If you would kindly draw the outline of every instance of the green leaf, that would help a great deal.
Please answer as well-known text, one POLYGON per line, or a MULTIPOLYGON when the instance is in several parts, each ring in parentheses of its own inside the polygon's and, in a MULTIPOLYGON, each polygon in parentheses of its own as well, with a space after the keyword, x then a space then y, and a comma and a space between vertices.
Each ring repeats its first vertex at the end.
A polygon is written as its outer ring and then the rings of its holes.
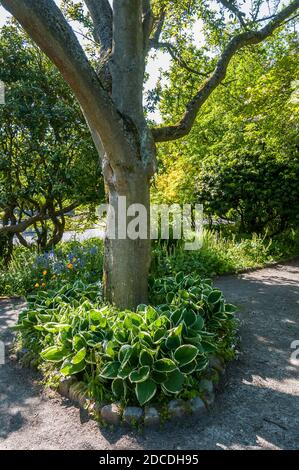
POLYGON ((175 295, 175 293, 173 292, 169 292, 168 294, 167 292, 166 299, 167 304, 171 304, 173 299, 174 299, 175 295))
POLYGON ((51 346, 43 350, 40 354, 42 358, 46 361, 53 362, 60 362, 70 355, 70 351, 69 351, 64 347, 51 346))
POLYGON ((172 360, 167 358, 164 358, 157 361, 153 364, 153 369, 158 372, 165 372, 167 373, 172 371, 176 369, 176 365, 172 360))
POLYGON ((119 378, 117 378, 113 380, 111 388, 114 395, 117 399, 122 399, 126 397, 127 389, 127 387, 125 381, 119 378))
POLYGON ((68 331, 71 327, 71 325, 62 323, 49 322, 49 323, 44 324, 44 329, 49 332, 53 333, 57 333, 60 331, 64 330, 68 331))
POLYGON ((196 371, 201 371, 207 368, 209 362, 207 357, 203 356, 199 357, 198 357, 196 361, 197 363, 196 367, 196 371))
POLYGON ((212 290, 208 296, 208 303, 210 303, 214 304, 218 302, 221 298, 222 296, 222 292, 219 290, 212 290))
POLYGON ((179 284, 184 280, 184 274, 183 272, 179 272, 175 277, 175 281, 178 285, 179 284))
POLYGON ((192 345, 181 345, 174 353, 174 359, 178 362, 180 366, 183 366, 193 361, 194 360, 198 353, 198 349, 196 346, 192 345))
POLYGON ((119 370, 118 371, 118 378, 123 379, 127 379, 132 371, 132 367, 130 367, 127 363, 125 366, 121 366, 119 370))
POLYGON ((130 359, 133 353, 133 347, 130 345, 123 345, 120 349, 118 355, 118 359, 122 366, 125 366, 130 359))
POLYGON ((162 385, 163 389, 170 393, 178 393, 182 390, 185 379, 185 377, 183 373, 182 373, 177 369, 167 375, 167 379, 162 385))
POLYGON ((201 344, 202 347, 204 352, 208 353, 212 353, 218 350, 216 345, 211 343, 207 341, 202 341, 201 344))
POLYGON ((197 366, 197 361, 195 360, 185 365, 180 367, 180 371, 185 374, 190 374, 196 370, 197 366))
POLYGON ((112 358, 116 355, 115 350, 116 349, 119 347, 117 343, 112 341, 108 341, 105 348, 104 349, 106 354, 112 357, 112 358))
POLYGON ((85 347, 84 347, 74 355, 71 362, 74 364, 77 364, 81 362, 85 357, 87 352, 85 347))
POLYGON ((184 322, 187 327, 193 327, 193 325, 196 321, 197 317, 195 313, 191 310, 187 310, 187 308, 183 313, 183 318, 184 322))
POLYGON ((153 398, 156 392, 157 388, 157 387, 154 381, 150 379, 147 379, 147 380, 141 383, 137 383, 136 385, 135 392, 140 405, 142 406, 153 398))
POLYGON ((182 317, 182 311, 180 308, 176 310, 172 313, 171 318, 171 320, 174 325, 176 325, 181 321, 182 317))
POLYGON ((147 305, 145 304, 141 304, 137 306, 136 312, 145 313, 147 310, 147 305))
POLYGON ((182 323, 181 325, 180 325, 172 330, 171 331, 167 339, 166 340, 166 346, 169 350, 173 350, 178 348, 181 344, 181 335, 183 327, 182 323))
POLYGON ((116 361, 112 362, 111 362, 105 366, 99 375, 100 375, 100 377, 108 379, 114 379, 118 377, 118 372, 120 368, 120 362, 116 361))
POLYGON ((225 312, 228 313, 235 313, 237 311, 237 307, 231 304, 225 304, 225 312))
POLYGON ((148 351, 147 350, 143 350, 140 355, 140 359, 139 359, 141 366, 152 366, 152 365, 154 361, 152 354, 148 351))
POLYGON ((146 323, 150 325, 151 324, 157 319, 158 315, 157 311, 152 307, 150 306, 148 306, 146 312, 145 319, 146 317, 146 323))
POLYGON ((151 375, 152 379, 158 384, 162 384, 167 378, 167 374, 165 373, 154 371, 153 371, 151 375))
POLYGON ((86 365, 85 360, 82 361, 82 362, 75 364, 67 360, 62 364, 60 371, 63 375, 67 376, 76 374, 84 370, 86 365))
POLYGON ((166 330, 162 328, 160 328, 156 330, 153 337, 153 342, 155 343, 159 343, 163 340, 165 336, 166 330))
POLYGON ((192 329, 196 331, 201 331, 203 329, 204 325, 204 319, 199 315, 198 314, 195 322, 192 326, 192 329))
POLYGON ((128 315, 128 317, 132 323, 133 325, 138 326, 142 325, 144 322, 144 320, 142 316, 138 314, 133 312, 128 315))
POLYGON ((132 372, 131 373, 129 377, 130 381, 133 383, 139 383, 143 382, 148 379, 150 373, 150 369, 149 366, 144 366, 139 369, 132 372))

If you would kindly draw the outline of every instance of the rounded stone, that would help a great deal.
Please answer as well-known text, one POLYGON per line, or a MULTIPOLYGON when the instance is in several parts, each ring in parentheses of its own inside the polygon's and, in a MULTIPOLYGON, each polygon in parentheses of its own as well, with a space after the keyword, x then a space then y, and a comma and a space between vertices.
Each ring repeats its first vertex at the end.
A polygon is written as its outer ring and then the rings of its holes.
POLYGON ((202 415, 207 412, 206 406, 203 400, 199 397, 195 397, 190 400, 190 409, 192 414, 198 416, 202 415))
POLYGON ((70 400, 77 404, 80 404, 80 397, 84 392, 85 387, 83 383, 82 385, 82 382, 77 382, 79 383, 75 383, 69 387, 69 396, 70 400))
POLYGON ((109 424, 116 425, 120 423, 121 419, 121 411, 119 405, 115 404, 111 404, 109 405, 105 405, 101 410, 101 416, 104 421, 109 424))
POLYGON ((185 414, 186 416, 186 403, 182 400, 173 400, 169 402, 168 406, 168 410, 170 414, 171 417, 175 418, 179 418, 184 416, 185 414))
POLYGON ((94 415, 97 418, 95 419, 99 419, 101 415, 101 413, 102 407, 106 405, 98 402, 92 402, 89 408, 90 413, 94 415))
POLYGON ((126 423, 131 425, 138 424, 142 421, 143 416, 143 412, 142 408, 131 406, 133 407, 129 407, 125 408, 123 415, 123 419, 126 423))
POLYGON ((29 352, 28 348, 21 348, 23 349, 19 349, 17 352, 17 360, 20 361, 23 357, 23 356, 29 352))
POLYGON ((156 408, 151 406, 152 407, 149 406, 145 407, 144 422, 144 426, 149 427, 154 427, 159 426, 160 422, 160 417, 158 412, 156 408))
POLYGON ((199 385, 200 387, 203 391, 209 393, 207 394, 212 394, 214 391, 214 386, 212 381, 210 380, 204 379, 200 381, 199 385))
POLYGON ((69 390, 71 386, 77 382, 77 380, 75 377, 71 377, 69 378, 65 378, 61 379, 59 384, 58 389, 59 392, 62 396, 67 397, 69 396, 69 390))
POLYGON ((203 398, 208 407, 209 407, 213 404, 215 400, 215 396, 214 392, 210 393, 207 392, 205 393, 203 398))
POLYGON ((214 356, 210 358, 209 363, 210 367, 215 370, 222 375, 225 373, 225 368, 223 363, 218 357, 214 356))

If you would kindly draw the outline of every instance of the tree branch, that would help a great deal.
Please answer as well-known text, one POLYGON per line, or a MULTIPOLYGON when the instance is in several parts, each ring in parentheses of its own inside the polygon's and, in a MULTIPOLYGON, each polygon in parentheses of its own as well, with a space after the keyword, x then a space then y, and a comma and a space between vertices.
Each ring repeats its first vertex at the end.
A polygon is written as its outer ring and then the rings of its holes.
POLYGON ((211 77, 204 83, 199 91, 186 106, 186 111, 183 117, 177 124, 170 126, 152 129, 154 140, 158 142, 173 140, 186 136, 191 130, 200 109, 213 91, 222 81, 225 78, 228 66, 233 56, 242 48, 246 46, 260 43, 274 32, 289 17, 299 8, 299 0, 293 0, 290 5, 279 12, 266 26, 259 30, 255 31, 246 31, 236 36, 228 43, 221 56, 211 77))
POLYGON ((191 67, 187 64, 185 60, 180 57, 174 45, 170 43, 166 42, 159 42, 156 44, 153 43, 155 42, 151 42, 151 47, 155 49, 165 49, 169 53, 173 60, 177 62, 180 66, 189 72, 196 75, 207 77, 211 74, 210 73, 200 72, 191 67))
POLYGON ((50 214, 47 212, 40 213, 33 216, 20 223, 9 225, 3 226, 5 227, 0 228, 0 234, 13 233, 15 234, 24 232, 27 228, 36 223, 39 222, 51 219, 53 216, 56 217, 62 216, 67 213, 79 206, 79 203, 75 202, 65 208, 50 214))
POLYGON ((73 91, 89 120, 98 131, 103 144, 109 151, 116 164, 129 164, 121 160, 120 145, 126 145, 123 132, 124 122, 113 103, 109 95, 105 90, 96 73, 90 64, 74 32, 53 0, 2 0, 3 5, 20 23, 30 36, 58 68, 73 91), (116 145, 116 134, 119 139, 116 145))
POLYGON ((112 48, 112 35, 113 17, 113 13, 110 5, 108 0, 84 0, 92 19, 94 27, 95 35, 97 39, 100 44, 101 48, 106 54, 110 52, 112 48))
POLYGON ((142 14, 143 18, 142 22, 143 28, 143 33, 144 51, 147 52, 149 44, 149 38, 152 31, 154 20, 153 14, 151 6, 151 1, 149 0, 143 0, 142 5, 142 14))
POLYGON ((227 9, 237 17, 242 27, 246 28, 246 24, 244 20, 245 15, 246 16, 243 12, 239 10, 240 9, 229 0, 218 0, 218 3, 220 3, 227 9))

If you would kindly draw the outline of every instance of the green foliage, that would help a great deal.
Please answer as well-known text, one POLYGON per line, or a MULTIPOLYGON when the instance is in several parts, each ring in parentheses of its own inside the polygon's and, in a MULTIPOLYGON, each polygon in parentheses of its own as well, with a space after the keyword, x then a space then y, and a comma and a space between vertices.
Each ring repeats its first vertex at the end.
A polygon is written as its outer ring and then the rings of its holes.
POLYGON ((164 302, 171 297, 171 301, 154 307, 143 305, 139 306, 136 312, 128 311, 119 312, 112 306, 103 305, 99 293, 99 286, 95 284, 87 285, 78 280, 73 284, 66 284, 57 292, 53 290, 39 292, 29 297, 27 309, 21 313, 17 327, 20 333, 22 344, 40 356, 40 360, 48 362, 58 369, 63 376, 77 375, 88 383, 93 380, 93 393, 99 396, 143 405, 153 399, 165 400, 194 388, 207 369, 210 355, 219 355, 227 360, 233 358, 236 327, 234 316, 235 308, 225 302, 221 292, 213 288, 210 281, 201 279, 197 276, 185 276, 180 272, 175 278, 162 278, 153 283, 151 289, 153 302, 164 302))
MULTIPOLYGON (((203 246, 200 250, 190 252, 184 250, 182 244, 168 246, 163 243, 156 243, 153 247, 153 255, 151 277, 161 277, 167 275, 172 275, 182 271, 186 274, 195 273, 204 276, 213 276, 241 271, 250 268, 261 267, 268 263, 291 257, 299 254, 299 236, 298 231, 292 230, 286 231, 272 238, 255 235, 241 236, 234 234, 234 227, 228 226, 221 228, 220 233, 216 230, 204 232, 203 246)), ((74 242, 60 243, 55 250, 42 255, 22 247, 16 247, 10 264, 6 265, 2 259, 0 263, 0 295, 24 295, 40 289, 58 288, 65 282, 73 282, 77 279, 81 279, 86 283, 94 282, 102 278, 103 256, 103 245, 101 240, 93 239, 82 243, 74 242)), ((168 341, 177 342, 176 337, 170 337, 168 341)), ((171 293, 167 300, 171 302, 171 293)), ((144 356, 144 365, 148 365, 144 356)))
POLYGON ((53 289, 59 289, 65 283, 74 282, 77 280, 81 280, 88 284, 102 279, 103 255, 103 245, 101 240, 93 239, 82 243, 74 242, 63 242, 58 245, 55 250, 40 254, 33 250, 25 249, 22 247, 16 247, 9 265, 5 264, 0 258, 0 295, 26 295, 34 291, 53 289))
MULTIPOLYGON (((193 130, 188 137, 173 144, 163 144, 160 148, 160 169, 156 181, 156 187, 152 197, 161 201, 171 203, 203 203, 206 216, 217 217, 238 222, 240 232, 250 232, 274 234, 291 227, 298 228, 298 179, 299 173, 298 142, 298 101, 295 97, 296 87, 294 79, 298 74, 298 34, 293 32, 280 32, 261 46, 236 57, 231 64, 223 87, 218 88, 203 107, 193 130)), ((164 93, 161 107, 163 115, 176 114, 176 106, 186 101, 191 94, 184 82, 184 76, 177 67, 172 70, 169 87, 169 96, 178 89, 179 99, 172 103, 167 93, 164 93)))
POLYGON ((187 274, 194 273, 204 276, 214 276, 228 273, 239 272, 251 268, 263 267, 265 264, 270 263, 295 256, 299 255, 299 232, 292 229, 281 233, 272 238, 255 234, 242 236, 234 232, 234 226, 223 226, 219 230, 204 230, 203 245, 201 249, 197 251, 185 251, 182 244, 174 245, 169 248, 165 244, 157 243, 153 249, 153 256, 151 276, 154 278, 166 275, 172 275, 182 271, 187 274))
POLYGON ((32 226, 36 232, 38 245, 44 249, 49 249, 61 240, 65 224, 65 214, 69 213, 70 209, 85 204, 92 208, 102 200, 104 192, 98 158, 89 131, 79 106, 74 100, 72 93, 57 70, 20 28, 13 23, 2 27, 0 34, 0 79, 6 84, 6 103, 0 107, 0 216, 3 225, 18 224, 33 215, 43 217, 47 216, 47 220, 39 220, 32 226))

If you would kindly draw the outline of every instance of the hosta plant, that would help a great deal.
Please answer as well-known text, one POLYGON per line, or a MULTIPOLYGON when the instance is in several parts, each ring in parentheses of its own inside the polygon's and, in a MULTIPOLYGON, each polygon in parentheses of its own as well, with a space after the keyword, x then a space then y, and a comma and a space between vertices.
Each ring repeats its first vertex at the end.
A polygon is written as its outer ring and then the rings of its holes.
POLYGON ((156 306, 140 305, 135 312, 129 311, 118 312, 114 307, 102 304, 97 295, 97 285, 86 286, 78 283, 71 288, 66 285, 58 294, 40 292, 38 296, 29 299, 27 309, 21 314, 18 326, 24 343, 40 355, 42 361, 50 363, 64 376, 77 375, 88 383, 93 382, 92 390, 105 399, 123 401, 143 405, 154 399, 170 399, 194 388, 207 369, 210 356, 216 354, 229 359, 233 354, 236 324, 234 318, 235 307, 225 302, 221 292, 213 288, 210 281, 179 273, 175 278, 169 277, 155 281, 151 287, 152 299, 156 306))

